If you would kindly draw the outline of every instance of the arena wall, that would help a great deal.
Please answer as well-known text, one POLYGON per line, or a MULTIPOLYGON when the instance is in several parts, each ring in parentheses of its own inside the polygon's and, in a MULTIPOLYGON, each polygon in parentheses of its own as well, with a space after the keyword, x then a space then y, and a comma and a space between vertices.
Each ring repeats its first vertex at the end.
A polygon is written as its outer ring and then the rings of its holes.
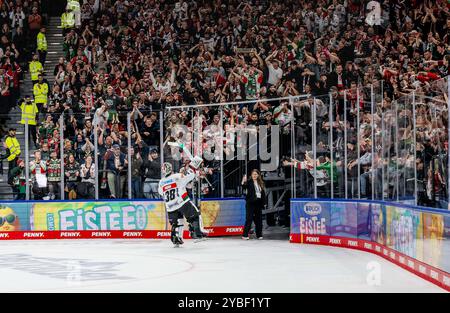
POLYGON ((294 243, 323 245, 356 249, 376 254, 429 281, 445 289, 450 292, 450 215, 449 211, 431 209, 402 204, 377 201, 324 199, 291 199, 291 228, 290 241, 294 243))
MULTIPOLYGON (((4 222, 0 229, 0 239, 65 239, 88 238, 170 238, 170 228, 163 202, 157 200, 153 201, 144 201, 138 200, 134 201, 118 200, 92 201, 24 201, 0 202, 0 218, 15 216, 14 222, 4 222)), ((228 199, 206 199, 201 201, 201 208, 204 225, 210 236, 221 236, 241 234, 245 218, 245 200, 237 198, 228 199)), ((189 233, 185 231, 185 237, 189 233)))

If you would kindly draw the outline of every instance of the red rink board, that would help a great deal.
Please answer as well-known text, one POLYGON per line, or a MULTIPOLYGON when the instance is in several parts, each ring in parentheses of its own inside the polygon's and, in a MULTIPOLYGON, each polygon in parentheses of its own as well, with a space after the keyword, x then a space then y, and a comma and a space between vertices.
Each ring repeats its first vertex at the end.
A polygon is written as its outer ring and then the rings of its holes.
MULTIPOLYGON (((136 239, 140 238, 145 239, 169 239, 171 232, 166 230, 156 231, 158 230, 130 230, 126 231, 120 230, 96 231, 88 230, 74 231, 24 231, 4 232, 0 232, 0 240, 43 239, 96 239, 100 238, 121 239, 136 239)), ((209 236, 213 237, 218 236, 223 236, 240 235, 243 231, 243 227, 235 226, 237 227, 208 227, 204 228, 208 231, 209 236)), ((189 232, 185 230, 184 233, 184 238, 190 238, 189 232)))
POLYGON ((444 289, 450 292, 450 274, 441 270, 384 246, 380 244, 365 240, 331 236, 317 235, 291 234, 290 237, 290 242, 295 243, 310 244, 341 247, 359 250, 372 253, 382 257, 391 262, 444 289))

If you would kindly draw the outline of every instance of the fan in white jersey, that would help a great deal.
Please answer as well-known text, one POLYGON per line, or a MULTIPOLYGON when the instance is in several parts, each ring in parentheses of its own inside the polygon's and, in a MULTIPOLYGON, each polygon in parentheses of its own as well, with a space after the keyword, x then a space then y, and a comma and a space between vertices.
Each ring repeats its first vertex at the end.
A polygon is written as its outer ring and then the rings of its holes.
POLYGON ((191 170, 185 175, 178 173, 172 174, 172 165, 169 163, 164 163, 162 170, 164 177, 160 180, 158 191, 163 198, 172 228, 171 236, 171 240, 175 245, 183 244, 183 218, 184 216, 189 224, 189 228, 192 238, 197 239, 205 237, 206 235, 202 230, 203 227, 199 210, 192 202, 189 197, 186 189, 186 185, 193 180, 196 176, 195 172, 191 170))

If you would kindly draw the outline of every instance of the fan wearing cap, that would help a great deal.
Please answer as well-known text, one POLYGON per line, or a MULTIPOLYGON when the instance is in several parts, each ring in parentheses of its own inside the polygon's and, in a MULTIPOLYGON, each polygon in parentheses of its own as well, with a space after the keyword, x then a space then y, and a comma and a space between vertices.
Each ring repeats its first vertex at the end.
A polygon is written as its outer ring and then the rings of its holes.
POLYGON ((47 104, 48 98, 49 87, 46 81, 44 81, 43 74, 41 73, 39 74, 38 75, 38 82, 34 84, 33 89, 33 93, 35 101, 36 104, 38 108, 38 112, 41 112, 43 108, 47 108, 47 104))
POLYGON ((144 187, 143 185, 144 196, 147 198, 159 198, 158 191, 158 184, 161 177, 161 162, 159 157, 158 150, 152 149, 149 154, 143 165, 143 169, 145 176, 144 187))
POLYGON ((21 152, 20 148, 20 144, 16 137, 16 129, 14 128, 10 128, 8 132, 8 134, 5 140, 5 145, 9 152, 7 159, 9 163, 8 166, 9 166, 8 171, 8 178, 9 176, 12 168, 15 166, 19 156, 20 156, 21 152))
POLYGON ((26 97, 25 95, 25 100, 21 102, 19 102, 19 106, 22 112, 21 115, 21 124, 24 125, 28 124, 29 131, 30 133, 30 137, 32 140, 34 145, 36 146, 37 135, 36 128, 36 123, 37 125, 36 119, 38 112, 38 108, 34 100, 33 102, 31 98, 28 94, 26 97))
POLYGON ((29 70, 31 77, 31 78, 33 85, 38 82, 38 75, 43 72, 43 66, 41 62, 39 61, 39 57, 37 54, 33 54, 32 60, 29 65, 29 70))

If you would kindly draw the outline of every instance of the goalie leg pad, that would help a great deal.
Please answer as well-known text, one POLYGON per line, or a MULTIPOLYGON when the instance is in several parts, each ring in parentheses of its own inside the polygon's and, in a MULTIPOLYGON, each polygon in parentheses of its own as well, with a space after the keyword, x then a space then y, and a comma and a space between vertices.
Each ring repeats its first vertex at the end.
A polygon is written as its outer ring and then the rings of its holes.
POLYGON ((175 244, 182 244, 183 242, 183 226, 184 228, 183 221, 183 215, 177 209, 177 211, 169 213, 169 219, 172 227, 171 232, 171 241, 175 244))
POLYGON ((199 211, 192 202, 193 201, 189 201, 185 203, 179 210, 189 223, 190 223, 196 219, 196 217, 198 217, 200 213, 199 211))
POLYGON ((189 229, 192 238, 200 238, 205 237, 205 233, 203 232, 202 231, 202 225, 203 223, 199 220, 201 219, 200 214, 200 212, 196 206, 190 201, 186 203, 180 208, 180 209, 185 217, 186 217, 186 219, 189 224, 189 229))

